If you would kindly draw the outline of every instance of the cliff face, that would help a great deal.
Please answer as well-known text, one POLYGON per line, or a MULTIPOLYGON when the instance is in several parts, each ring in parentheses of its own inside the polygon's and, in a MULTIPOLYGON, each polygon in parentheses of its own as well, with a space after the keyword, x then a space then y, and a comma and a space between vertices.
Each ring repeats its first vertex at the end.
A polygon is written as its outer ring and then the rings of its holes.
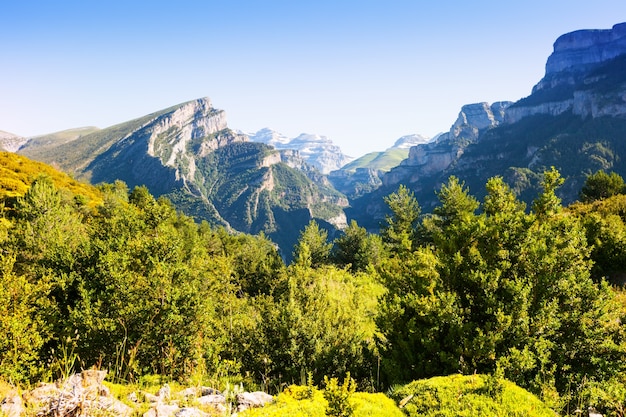
POLYGON ((410 148, 408 157, 397 167, 393 169, 383 177, 383 184, 387 187, 406 182, 414 183, 424 176, 444 171, 463 154, 465 148, 471 143, 475 142, 482 133, 503 123, 506 110, 511 102, 496 102, 491 105, 484 103, 479 103, 464 105, 450 131, 439 136, 435 142, 423 144, 410 148))
POLYGON ((429 211, 438 203, 435 192, 452 174, 466 183, 474 195, 480 196, 488 179, 494 176, 502 176, 523 201, 530 203, 537 194, 542 173, 554 165, 566 179, 559 192, 565 203, 575 200, 588 173, 603 169, 626 175, 626 149, 624 140, 626 129, 626 23, 621 23, 608 30, 583 30, 560 36, 554 44, 554 51, 547 60, 545 77, 532 89, 532 94, 514 103, 478 103, 464 106, 449 131, 441 135, 433 142, 412 147, 406 160, 383 176, 383 184, 379 189, 352 202, 349 215, 363 225, 374 227, 385 214, 383 197, 396 190, 399 184, 404 184, 414 192, 424 211, 429 211))
POLYGON ((506 111, 506 123, 515 123, 526 117, 540 114, 556 116, 570 111, 574 114, 583 117, 617 116, 625 113, 626 105, 626 88, 619 78, 626 68, 623 57, 626 53, 626 23, 620 23, 607 30, 581 30, 563 35, 556 40, 553 52, 547 60, 545 76, 534 87, 530 96, 517 102, 506 111), (604 87, 610 85, 610 90, 604 87))
POLYGON ((0 150, 11 152, 15 152, 23 145, 28 141, 28 139, 8 132, 0 131, 0 150))
MULTIPOLYGON (((611 60, 623 54, 626 49, 626 23, 620 23, 607 30, 578 30, 561 36, 554 42, 554 50, 548 59, 546 65, 546 76, 567 71, 579 72, 584 71, 589 67, 611 60)), ((540 83, 534 88, 538 90, 547 86, 540 83)))

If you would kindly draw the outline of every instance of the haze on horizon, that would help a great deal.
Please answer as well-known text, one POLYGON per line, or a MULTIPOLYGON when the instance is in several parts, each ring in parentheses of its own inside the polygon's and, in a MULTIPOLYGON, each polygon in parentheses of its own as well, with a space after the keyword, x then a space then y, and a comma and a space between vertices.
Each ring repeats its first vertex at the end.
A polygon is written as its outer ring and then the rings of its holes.
POLYGON ((558 36, 578 29, 606 29, 626 20, 626 2, 615 0, 582 1, 576 0, 529 1, 509 3, 488 0, 423 2, 332 1, 304 2, 274 1, 182 1, 175 4, 163 1, 55 2, 36 0, 0 4, 0 50, 3 62, 0 80, 0 130, 30 136, 89 125, 107 127, 195 98, 210 96, 214 106, 226 111, 230 128, 253 132, 267 126, 292 138, 303 132, 325 135, 353 157, 388 148, 401 136, 415 132, 429 137, 449 129, 463 104, 486 101, 517 100, 530 94, 532 86, 542 78, 546 61, 558 36))

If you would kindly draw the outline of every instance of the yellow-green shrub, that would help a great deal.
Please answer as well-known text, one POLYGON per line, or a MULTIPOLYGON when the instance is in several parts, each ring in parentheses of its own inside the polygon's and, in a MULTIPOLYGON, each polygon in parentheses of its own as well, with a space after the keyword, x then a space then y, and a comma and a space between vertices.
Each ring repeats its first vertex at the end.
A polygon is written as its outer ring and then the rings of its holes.
POLYGON ((490 417, 502 416, 555 417, 555 412, 529 392, 506 380, 484 375, 453 375, 445 377, 435 377, 428 379, 414 381, 393 391, 392 397, 402 405, 404 413, 411 417, 442 417, 473 416, 490 417))

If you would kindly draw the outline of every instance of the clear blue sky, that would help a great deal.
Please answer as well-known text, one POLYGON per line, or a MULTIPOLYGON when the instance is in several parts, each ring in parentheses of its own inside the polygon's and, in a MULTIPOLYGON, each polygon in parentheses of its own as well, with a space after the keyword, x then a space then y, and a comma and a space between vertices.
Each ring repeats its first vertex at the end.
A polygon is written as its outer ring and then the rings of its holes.
POLYGON ((0 0, 0 130, 27 136, 90 125, 105 127, 192 99, 209 96, 215 107, 226 110, 230 128, 253 132, 266 126, 293 137, 303 132, 326 135, 354 157, 373 150, 384 150, 403 134, 418 133, 429 136, 449 129, 463 104, 483 101, 516 100, 526 96, 540 79, 557 36, 578 29, 606 29, 626 19, 626 0, 550 0, 500 1, 475 0, 299 1, 131 1, 62 1, 0 0))

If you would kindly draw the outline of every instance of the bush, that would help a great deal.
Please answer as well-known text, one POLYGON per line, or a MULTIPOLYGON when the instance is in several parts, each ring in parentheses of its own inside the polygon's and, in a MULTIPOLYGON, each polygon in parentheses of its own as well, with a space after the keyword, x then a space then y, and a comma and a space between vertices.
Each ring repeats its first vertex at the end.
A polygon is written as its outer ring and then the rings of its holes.
POLYGON ((414 381, 393 391, 391 395, 400 405, 407 416, 434 417, 479 416, 483 417, 502 416, 554 417, 555 413, 534 395, 506 380, 484 375, 452 375, 445 377, 436 377, 428 379, 414 381))
MULTIPOLYGON (((309 397, 310 386, 301 386, 291 385, 277 396, 275 402, 262 408, 252 409, 239 413, 239 417, 325 417, 328 409, 328 403, 324 397, 323 392, 313 387, 313 395, 309 397)), ((353 417, 403 417, 402 413, 391 399, 380 393, 375 394, 358 392, 353 394, 350 398, 354 410, 353 417)))

